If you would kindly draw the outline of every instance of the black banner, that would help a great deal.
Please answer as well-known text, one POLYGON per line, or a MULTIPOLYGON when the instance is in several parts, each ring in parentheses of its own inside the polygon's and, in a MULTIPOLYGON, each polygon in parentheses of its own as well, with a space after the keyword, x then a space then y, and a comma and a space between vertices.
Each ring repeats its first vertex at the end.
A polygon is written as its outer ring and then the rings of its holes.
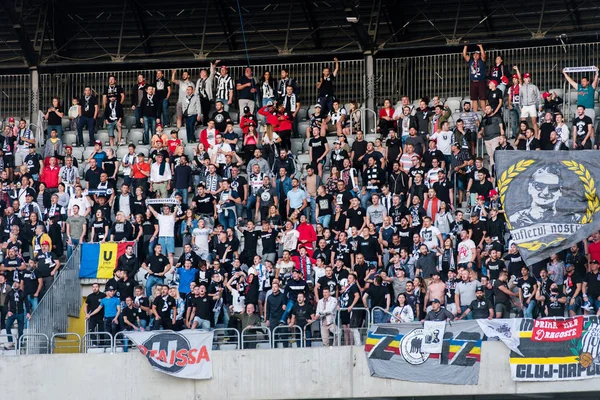
POLYGON ((600 230, 600 203, 597 193, 596 183, 600 178, 600 157, 598 151, 506 151, 495 153, 498 182, 497 183, 500 199, 504 208, 512 238, 517 245, 524 260, 530 265, 547 258, 551 255, 585 239, 594 232, 600 230))

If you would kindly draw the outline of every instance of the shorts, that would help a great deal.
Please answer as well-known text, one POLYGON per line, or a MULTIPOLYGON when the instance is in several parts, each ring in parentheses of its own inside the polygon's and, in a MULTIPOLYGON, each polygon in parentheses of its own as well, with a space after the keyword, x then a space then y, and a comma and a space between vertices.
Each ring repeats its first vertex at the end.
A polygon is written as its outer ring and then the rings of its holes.
POLYGON ((266 292, 262 291, 261 291, 258 298, 259 302, 263 302, 263 304, 266 299, 266 292))
POLYGON ((177 118, 181 118, 183 115, 182 103, 181 102, 177 102, 176 107, 176 116, 177 118))
POLYGON ((170 253, 174 254, 175 252, 175 238, 173 237, 160 237, 158 238, 158 242, 162 247, 162 254, 166 256, 170 253))
POLYGON ((497 303, 494 308, 495 312, 498 313, 502 313, 503 317, 507 317, 508 315, 509 307, 507 304, 501 303, 497 303))
POLYGON ((529 105, 527 106, 522 106, 521 109, 521 118, 524 119, 529 117, 533 118, 537 118, 538 114, 536 109, 534 105, 529 105))
POLYGON ((3 157, 4 167, 7 168, 14 168, 15 164, 14 157, 11 153, 11 155, 4 155, 3 157))
POLYGON ((577 312, 582 305, 583 303, 582 297, 581 296, 577 296, 573 305, 570 304, 572 297, 567 297, 567 304, 566 302, 569 311, 577 312))
POLYGON ((350 313, 349 315, 348 311, 340 311, 340 320, 342 325, 349 325, 350 323, 350 313))
POLYGON ((457 314, 457 307, 455 303, 450 303, 452 304, 446 304, 445 308, 450 312, 455 315, 457 314))
POLYGON ((481 80, 479 81, 474 81, 470 82, 470 100, 475 101, 479 100, 483 100, 483 101, 487 100, 487 88, 485 80, 481 80))

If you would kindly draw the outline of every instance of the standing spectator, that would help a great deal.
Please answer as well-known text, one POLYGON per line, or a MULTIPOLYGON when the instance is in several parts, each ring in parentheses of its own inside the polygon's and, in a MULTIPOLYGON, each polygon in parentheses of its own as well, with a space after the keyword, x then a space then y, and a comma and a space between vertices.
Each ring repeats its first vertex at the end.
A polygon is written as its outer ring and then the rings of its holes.
MULTIPOLYGON (((216 73, 217 82, 217 86, 216 101, 222 103, 224 111, 228 112, 230 107, 233 102, 233 91, 234 87, 233 83, 233 78, 228 75, 228 70, 226 66, 222 65, 219 72, 216 73)), ((217 63, 215 61, 215 66, 217 63)))
POLYGON ((79 214, 81 208, 76 204, 74 204, 72 210, 72 215, 69 216, 66 222, 67 248, 67 260, 70 259, 71 255, 73 251, 79 244, 84 242, 87 232, 87 219, 83 216, 79 214))
POLYGON ((103 108, 106 108, 107 103, 107 99, 109 99, 114 94, 118 100, 119 104, 123 103, 125 99, 125 94, 122 86, 118 85, 115 75, 110 75, 109 78, 108 85, 104 89, 102 100, 103 108))
POLYGON ((572 134, 573 148, 579 150, 592 148, 592 138, 594 134, 593 120, 586 114, 586 107, 581 104, 577 106, 577 116, 572 120, 573 129, 572 134))
MULTIPOLYGON (((531 124, 533 125, 535 136, 539 137, 538 131, 537 116, 538 110, 542 111, 542 103, 543 105, 541 94, 538 87, 531 83, 531 74, 526 72, 523 76, 523 82, 520 86, 519 91, 520 111, 521 121, 526 121, 528 117, 531 118, 531 124)), ((518 74, 520 75, 519 69, 515 66, 518 74)))
POLYGON ((177 213, 180 207, 176 207, 175 213, 171 213, 171 208, 167 205, 163 205, 163 215, 156 212, 152 206, 148 206, 149 209, 154 217, 158 220, 159 228, 158 244, 162 246, 162 255, 168 256, 170 266, 175 265, 173 257, 175 252, 175 223, 177 219, 177 213))
POLYGON ((145 145, 148 145, 152 136, 156 134, 156 126, 160 121, 159 117, 162 110, 162 108, 158 98, 155 98, 155 88, 151 85, 147 85, 145 94, 140 104, 140 122, 143 123, 144 129, 144 136, 143 140, 145 145))
POLYGON ((466 318, 472 313, 473 319, 484 319, 486 318, 490 320, 494 318, 494 309, 493 305, 490 300, 485 297, 484 292, 484 287, 478 286, 476 289, 476 299, 473 300, 465 311, 459 318, 459 320, 466 318))
POLYGON ((238 110, 242 110, 246 107, 249 107, 251 114, 254 114, 257 89, 256 88, 256 84, 253 75, 253 70, 249 67, 244 67, 244 75, 241 76, 236 85, 236 89, 238 92, 238 102, 239 106, 238 110))
POLYGON ((154 248, 154 255, 150 256, 145 263, 142 263, 142 267, 148 274, 146 282, 146 297, 150 297, 153 293, 153 289, 155 285, 162 285, 164 282, 164 277, 171 269, 171 265, 168 258, 162 255, 162 248, 161 244, 157 244, 154 248))
POLYGON ((113 146, 115 145, 114 138, 115 137, 114 132, 116 127, 118 133, 117 140, 117 145, 124 144, 122 141, 122 119, 124 115, 122 104, 117 101, 116 93, 111 93, 109 96, 109 102, 107 106, 105 106, 104 117, 105 124, 108 130, 110 145, 113 146))
MULTIPOLYGON (((100 291, 100 285, 96 282, 92 284, 92 292, 86 298, 84 305, 84 314, 86 315, 87 325, 87 332, 101 332, 103 328, 104 310, 102 309, 97 313, 92 316, 89 315, 94 311, 99 308, 101 300, 106 297, 105 293, 100 291)), ((98 337, 96 335, 92 335, 91 340, 92 345, 97 345, 99 341, 98 337)))
POLYGON ((391 303, 390 294, 389 289, 385 286, 382 285, 382 276, 376 275, 373 281, 373 285, 370 285, 368 289, 364 293, 362 297, 363 304, 365 308, 369 309, 373 316, 373 324, 385 323, 389 320, 388 315, 391 303), (368 300, 370 297, 370 308, 368 305, 368 300), (373 310, 377 307, 382 309, 373 310))
MULTIPOLYGON (((194 83, 190 80, 190 76, 187 70, 182 71, 181 80, 176 80, 177 70, 173 69, 171 77, 171 82, 179 86, 178 91, 178 98, 176 107, 177 129, 180 129, 182 125, 182 120, 184 108, 183 107, 183 102, 187 94, 187 87, 191 86, 194 91, 195 87, 194 83)), ((163 121, 164 125, 168 123, 168 121, 163 121)), ((160 107, 162 112, 162 101, 160 107)))
POLYGON ((390 99, 385 99, 383 106, 379 111, 379 125, 380 133, 385 136, 391 130, 396 128, 396 124, 393 118, 395 111, 392 107, 390 99))
POLYGON ((336 334, 336 324, 335 319, 338 307, 338 302, 336 298, 331 296, 331 292, 329 287, 325 286, 322 290, 322 298, 318 300, 315 318, 320 319, 320 328, 322 340, 325 347, 329 347, 329 334, 336 334))
POLYGON ((577 90, 577 105, 581 105, 585 107, 585 115, 589 117, 593 121, 595 121, 594 99, 599 79, 598 68, 596 67, 593 80, 590 82, 589 76, 583 76, 578 84, 569 76, 565 69, 563 69, 563 75, 573 89, 577 90))
POLYGON ((160 295, 155 298, 152 304, 152 312, 154 316, 154 323, 153 330, 165 329, 167 330, 175 328, 178 313, 176 299, 169 295, 169 287, 166 285, 162 285, 160 289, 160 295))
POLYGON ((183 116, 182 116, 185 120, 186 134, 188 143, 195 143, 195 126, 197 122, 199 123, 201 119, 201 105, 200 100, 198 96, 194 94, 194 88, 191 86, 187 86, 186 91, 186 95, 182 101, 183 116))
POLYGON ((86 320, 92 319, 97 314, 103 311, 104 312, 103 323, 103 331, 110 334, 114 337, 118 331, 119 325, 119 317, 121 313, 121 302, 118 296, 115 296, 116 288, 112 286, 108 286, 106 290, 106 296, 101 299, 97 308, 86 315, 86 320))
POLYGON ((277 278, 272 281, 272 292, 266 296, 265 314, 264 318, 267 326, 272 330, 283 323, 281 321, 286 310, 287 298, 280 290, 280 282, 277 278))
MULTIPOLYGON (((467 310, 469 305, 476 299, 476 290, 480 285, 479 281, 475 279, 477 274, 472 269, 468 268, 461 271, 461 281, 456 284, 455 295, 455 303, 457 307, 457 314, 461 314, 467 310)), ((467 319, 472 319, 472 315, 467 317, 467 319)))
POLYGON ((163 125, 166 129, 169 125, 169 115, 168 113, 169 99, 171 95, 171 86, 169 81, 165 78, 163 70, 156 70, 156 77, 154 85, 155 87, 155 92, 160 109, 158 116, 163 123, 163 125))
POLYGON ((333 101, 335 97, 334 92, 334 83, 336 78, 339 71, 339 63, 337 58, 334 58, 335 66, 333 72, 331 72, 331 68, 327 67, 323 68, 322 76, 317 84, 318 94, 318 98, 317 102, 322 106, 324 112, 327 113, 333 108, 333 101))
POLYGON ((273 103, 276 99, 277 93, 276 82, 271 76, 270 71, 265 71, 260 81, 258 93, 260 107, 265 107, 270 100, 273 103))
MULTIPOLYGON (((156 153, 156 162, 151 165, 149 177, 150 175, 150 190, 154 192, 157 198, 164 198, 168 196, 168 194, 172 177, 171 170, 169 162, 164 160, 164 155, 161 153, 156 153)), ((143 175, 147 175, 142 172, 141 167, 139 172, 143 175)), ((143 163, 143 157, 138 157, 143 163)), ((134 175, 136 170, 134 169, 134 175)))
POLYGON ((132 110, 134 110, 135 118, 135 126, 140 128, 140 121, 141 115, 140 110, 140 106, 146 92, 146 83, 143 74, 139 74, 137 78, 137 82, 133 86, 131 98, 132 98, 132 110))
POLYGON ((490 155, 490 164, 492 168, 494 165, 494 156, 493 158, 494 151, 499 144, 499 137, 504 135, 503 123, 500 115, 494 113, 491 106, 487 105, 485 108, 485 115, 482 121, 481 128, 479 131, 478 136, 484 140, 487 154, 490 155))
POLYGON ((525 318, 533 318, 533 314, 536 306, 535 294, 538 289, 538 283, 536 279, 532 275, 531 277, 529 269, 526 265, 521 268, 522 277, 518 278, 517 284, 520 302, 525 318))
POLYGON ((216 66, 220 60, 217 60, 210 65, 210 72, 203 68, 200 72, 200 77, 196 84, 196 93, 200 99, 202 122, 203 125, 208 125, 209 114, 211 103, 214 99, 213 88, 213 84, 216 70, 216 66))
POLYGON ((25 319, 29 320, 31 317, 29 310, 31 310, 31 304, 24 292, 24 284, 23 279, 19 281, 14 281, 11 289, 7 295, 5 306, 6 304, 7 310, 6 331, 8 335, 8 343, 5 347, 5 349, 10 349, 14 348, 12 331, 12 327, 15 321, 17 322, 18 330, 16 341, 18 344, 20 338, 23 334, 25 323, 25 319))
POLYGON ((62 119, 65 115, 62 106, 60 105, 60 101, 58 97, 52 97, 52 105, 48 109, 44 117, 48 121, 47 132, 47 136, 50 137, 50 133, 54 128, 57 133, 59 138, 62 138, 63 131, 62 126, 62 119))
POLYGON ((486 54, 481 44, 477 44, 479 50, 476 50, 471 56, 467 52, 467 45, 464 46, 462 55, 464 59, 469 65, 470 95, 470 99, 473 103, 473 110, 477 113, 479 105, 483 110, 487 97, 486 78, 486 54))
MULTIPOLYGON (((87 126, 89 134, 89 146, 93 146, 95 135, 95 122, 98 115, 98 110, 99 110, 97 97, 92 94, 91 86, 86 86, 84 89, 84 94, 81 100, 82 102, 79 106, 79 121, 77 126, 78 136, 78 146, 83 146, 84 142, 83 135, 83 130, 84 126, 87 126)), ((32 142, 33 145, 36 142, 32 142)))

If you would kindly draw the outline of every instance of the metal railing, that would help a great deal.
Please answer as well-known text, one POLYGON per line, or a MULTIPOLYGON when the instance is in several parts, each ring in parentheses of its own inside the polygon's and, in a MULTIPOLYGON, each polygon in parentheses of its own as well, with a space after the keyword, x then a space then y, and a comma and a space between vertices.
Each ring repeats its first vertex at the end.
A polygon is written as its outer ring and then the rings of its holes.
POLYGON ((272 334, 271 330, 267 327, 257 327, 249 326, 242 330, 241 335, 241 349, 266 348, 272 348, 272 334))
POLYGON ((368 309, 363 307, 353 307, 349 314, 350 325, 356 321, 361 321, 360 326, 344 328, 341 319, 342 312, 348 312, 348 308, 341 308, 337 311, 336 318, 336 327, 338 332, 338 346, 345 345, 361 345, 366 337, 368 329, 371 324, 370 317, 370 313, 368 309), (366 327, 363 326, 365 321, 364 318, 366 315, 366 327))
POLYGON ((50 351, 53 353, 68 353, 79 352, 81 346, 82 340, 80 335, 76 333, 60 333, 52 335, 50 342, 50 351))
POLYGON ((17 354, 50 354, 50 341, 47 335, 40 333, 25 333, 19 337, 18 341, 17 354))
POLYGON ((15 74, 13 75, 0 75, 0 120, 5 120, 9 117, 13 117, 17 120, 24 117, 28 122, 30 117, 31 93, 31 79, 29 74, 15 74))
POLYGON ((46 336, 51 337, 55 334, 60 333, 66 333, 68 329, 69 317, 79 317, 82 298, 79 277, 80 253, 80 245, 74 251, 71 257, 55 278, 53 283, 41 299, 37 308, 32 314, 28 326, 28 333, 46 334, 46 336))
POLYGON ((303 330, 300 326, 296 325, 291 326, 285 325, 274 327, 272 334, 272 347, 277 348, 284 347, 282 348, 295 347, 303 347, 303 330))

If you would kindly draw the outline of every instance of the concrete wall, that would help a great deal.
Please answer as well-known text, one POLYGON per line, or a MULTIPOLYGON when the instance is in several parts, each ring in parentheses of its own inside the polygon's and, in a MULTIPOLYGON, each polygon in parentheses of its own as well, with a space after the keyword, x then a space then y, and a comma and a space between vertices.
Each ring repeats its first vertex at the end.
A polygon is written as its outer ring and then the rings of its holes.
POLYGON ((84 398, 88 400, 124 399, 149 400, 170 398, 191 400, 240 399, 364 398, 410 396, 438 396, 490 394, 530 394, 535 393, 593 391, 600 390, 600 379, 554 383, 519 383, 511 381, 508 360, 508 351, 502 343, 485 342, 483 346, 479 385, 475 386, 426 384, 374 378, 370 377, 365 355, 361 347, 347 347, 213 352, 213 380, 202 381, 178 379, 152 370, 146 359, 137 352, 110 354, 61 354, 37 356, 0 357, 0 383, 4 398, 59 400, 84 398))

